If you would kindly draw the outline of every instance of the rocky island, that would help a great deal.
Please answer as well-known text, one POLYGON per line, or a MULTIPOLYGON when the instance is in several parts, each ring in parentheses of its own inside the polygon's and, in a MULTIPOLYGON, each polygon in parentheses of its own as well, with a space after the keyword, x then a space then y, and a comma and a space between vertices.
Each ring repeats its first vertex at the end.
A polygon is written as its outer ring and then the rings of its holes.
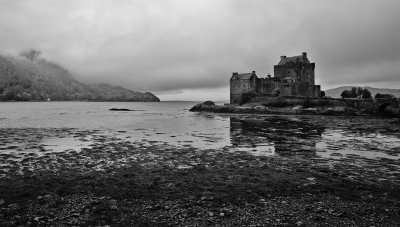
POLYGON ((369 116, 400 117, 400 109, 398 105, 399 103, 397 99, 372 100, 344 99, 323 98, 319 99, 294 99, 290 97, 281 97, 279 98, 271 98, 269 102, 251 102, 241 105, 217 105, 211 101, 207 101, 196 105, 191 108, 190 111, 195 112, 202 112, 200 111, 219 113, 265 114, 286 115, 329 115, 352 116, 369 116))
POLYGON ((304 115, 345 115, 349 116, 372 115, 377 115, 393 117, 400 117, 399 100, 392 96, 378 95, 373 99, 370 92, 366 89, 359 88, 355 87, 350 90, 345 90, 341 98, 337 98, 325 97, 325 92, 321 90, 320 85, 315 85, 315 63, 311 63, 307 57, 307 53, 303 52, 302 55, 290 57, 282 56, 278 64, 274 66, 275 77, 269 75, 265 78, 259 78, 254 70, 250 73, 241 73, 233 72, 230 81, 230 103, 223 106, 216 105, 211 101, 207 101, 196 105, 189 111, 205 111, 223 113, 246 113, 304 115))

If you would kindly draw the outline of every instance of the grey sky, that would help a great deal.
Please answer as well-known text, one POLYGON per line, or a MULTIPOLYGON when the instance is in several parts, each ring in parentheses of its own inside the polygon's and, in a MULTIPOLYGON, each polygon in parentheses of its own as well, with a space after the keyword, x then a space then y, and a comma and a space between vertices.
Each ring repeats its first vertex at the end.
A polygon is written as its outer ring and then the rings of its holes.
POLYGON ((245 72, 256 70, 259 76, 265 76, 269 73, 273 74, 273 65, 278 63, 280 55, 298 55, 304 51, 308 52, 310 60, 316 63, 316 81, 325 89, 343 85, 366 85, 379 87, 400 88, 400 31, 399 27, 400 15, 400 0, 303 0, 145 0, 141 1, 127 0, 19 0, 0 0, 0 49, 3 54, 15 54, 24 49, 33 47, 42 51, 47 58, 65 66, 78 78, 88 82, 107 82, 120 85, 134 90, 155 92, 162 99, 220 100, 228 99, 228 88, 230 75, 232 71, 245 72))

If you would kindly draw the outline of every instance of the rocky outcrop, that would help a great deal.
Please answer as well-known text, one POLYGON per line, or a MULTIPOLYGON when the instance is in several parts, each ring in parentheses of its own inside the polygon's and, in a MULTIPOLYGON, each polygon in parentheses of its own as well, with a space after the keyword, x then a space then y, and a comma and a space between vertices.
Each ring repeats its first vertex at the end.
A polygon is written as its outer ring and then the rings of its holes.
POLYGON ((358 109, 350 107, 341 106, 327 107, 314 107, 306 108, 302 106, 298 105, 293 107, 270 107, 263 105, 255 105, 255 104, 239 106, 240 105, 223 105, 225 106, 216 105, 212 102, 208 101, 206 102, 200 103, 191 108, 190 111, 195 112, 208 112, 221 113, 264 114, 289 115, 319 115, 354 116, 365 116, 370 115, 390 117, 395 117, 400 118, 400 109, 397 107, 390 107, 386 108, 383 112, 377 112, 373 109, 358 109))
POLYGON ((210 101, 205 101, 205 102, 197 104, 190 109, 189 111, 193 112, 200 111, 213 110, 219 107, 217 106, 216 106, 214 102, 210 101))

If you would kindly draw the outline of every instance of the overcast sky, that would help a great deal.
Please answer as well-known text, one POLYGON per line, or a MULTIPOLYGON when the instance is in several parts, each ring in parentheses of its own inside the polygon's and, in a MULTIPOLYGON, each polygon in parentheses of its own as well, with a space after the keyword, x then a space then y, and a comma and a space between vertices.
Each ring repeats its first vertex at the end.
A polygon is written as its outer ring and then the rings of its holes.
POLYGON ((138 91, 151 91, 164 100, 229 100, 229 79, 233 71, 244 72, 257 71, 258 76, 264 77, 269 73, 273 74, 273 65, 277 64, 281 55, 293 56, 307 51, 310 60, 316 63, 316 82, 322 85, 322 90, 344 85, 352 85, 400 88, 400 0, 218 0, 17 0, 0 0, 0 53, 5 54, 15 54, 27 48, 34 48, 42 51, 45 57, 64 66, 79 79, 89 82, 107 82, 138 91))

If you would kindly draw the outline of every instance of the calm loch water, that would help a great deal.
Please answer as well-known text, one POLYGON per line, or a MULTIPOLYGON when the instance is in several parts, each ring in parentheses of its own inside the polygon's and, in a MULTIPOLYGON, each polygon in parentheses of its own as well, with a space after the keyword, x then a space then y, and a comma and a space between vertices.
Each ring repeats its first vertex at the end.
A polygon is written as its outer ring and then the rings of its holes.
POLYGON ((399 160, 400 150, 400 124, 392 119, 381 119, 358 117, 296 116, 246 115, 202 113, 194 113, 187 111, 197 102, 124 103, 82 102, 41 102, 35 103, 10 102, 0 104, 0 154, 16 154, 34 150, 38 153, 49 151, 56 152, 62 152, 66 150, 78 150, 91 147, 91 135, 74 136, 62 131, 66 129, 83 130, 93 130, 105 136, 112 136, 122 140, 137 141, 153 144, 159 143, 182 147, 194 147, 204 149, 221 149, 229 152, 244 151, 256 155, 303 156, 317 158, 339 159, 346 158, 380 159, 382 158, 399 160), (110 108, 128 108, 134 110, 127 112, 117 112, 109 111, 110 108))

